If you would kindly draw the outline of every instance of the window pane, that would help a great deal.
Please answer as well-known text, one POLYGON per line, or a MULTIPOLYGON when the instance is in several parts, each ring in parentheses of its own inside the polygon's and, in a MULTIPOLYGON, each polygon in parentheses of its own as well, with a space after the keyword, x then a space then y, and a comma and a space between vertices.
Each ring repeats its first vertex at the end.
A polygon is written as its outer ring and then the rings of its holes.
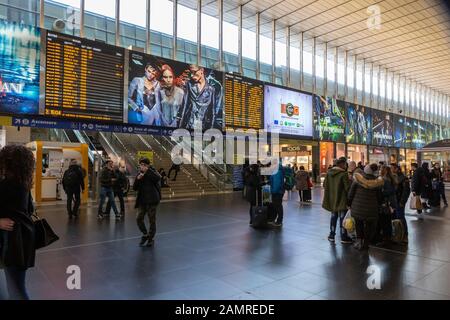
POLYGON ((39 0, 0 0, 0 19, 6 20, 10 22, 15 22, 35 26, 39 26, 39 0))

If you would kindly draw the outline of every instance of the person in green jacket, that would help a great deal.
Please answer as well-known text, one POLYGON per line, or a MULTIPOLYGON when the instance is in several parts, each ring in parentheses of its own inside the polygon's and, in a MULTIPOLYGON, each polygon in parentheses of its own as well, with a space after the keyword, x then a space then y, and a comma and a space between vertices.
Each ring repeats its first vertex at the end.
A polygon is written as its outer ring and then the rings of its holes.
POLYGON ((324 209, 331 212, 330 231, 328 238, 329 242, 335 242, 335 237, 338 218, 340 222, 341 243, 346 244, 352 244, 352 239, 348 236, 347 232, 343 226, 343 221, 347 211, 347 196, 351 185, 347 169, 347 162, 345 157, 341 157, 336 161, 336 165, 330 169, 328 171, 323 184, 324 190, 324 196, 322 206, 324 209))

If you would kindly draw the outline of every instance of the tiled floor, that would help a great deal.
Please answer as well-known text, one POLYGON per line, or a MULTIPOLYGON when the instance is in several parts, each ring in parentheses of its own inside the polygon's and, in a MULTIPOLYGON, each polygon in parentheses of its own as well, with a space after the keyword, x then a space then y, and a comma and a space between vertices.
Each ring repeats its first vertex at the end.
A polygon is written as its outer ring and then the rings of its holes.
POLYGON ((321 188, 315 188, 313 204, 299 206, 297 193, 287 194, 284 201, 285 219, 282 230, 254 230, 248 226, 248 204, 242 200, 240 193, 209 196, 199 199, 161 203, 158 213, 158 232, 154 249, 138 247, 140 235, 136 227, 133 202, 127 203, 128 212, 124 221, 107 220, 97 221, 95 207, 90 205, 82 210, 81 217, 75 221, 67 220, 63 205, 43 206, 38 212, 49 221, 61 238, 57 243, 38 252, 36 267, 28 272, 28 285, 30 296, 35 299, 290 299, 450 299, 450 210, 444 208, 427 213, 421 222, 412 212, 407 217, 410 229, 410 243, 408 248, 393 247, 389 250, 372 248, 367 255, 339 243, 332 245, 328 242, 329 214, 320 208, 321 188), (66 284, 68 276, 66 270, 71 264, 81 267, 81 290, 68 290, 66 284), (377 265, 381 271, 381 289, 368 290, 367 267, 377 265))

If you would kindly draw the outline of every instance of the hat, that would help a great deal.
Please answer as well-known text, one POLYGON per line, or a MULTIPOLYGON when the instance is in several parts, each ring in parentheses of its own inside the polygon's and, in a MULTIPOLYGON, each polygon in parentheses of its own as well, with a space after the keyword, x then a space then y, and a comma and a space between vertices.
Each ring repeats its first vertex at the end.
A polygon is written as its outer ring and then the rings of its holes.
POLYGON ((364 169, 364 173, 366 174, 373 175, 374 173, 374 172, 371 167, 371 165, 366 165, 364 169))

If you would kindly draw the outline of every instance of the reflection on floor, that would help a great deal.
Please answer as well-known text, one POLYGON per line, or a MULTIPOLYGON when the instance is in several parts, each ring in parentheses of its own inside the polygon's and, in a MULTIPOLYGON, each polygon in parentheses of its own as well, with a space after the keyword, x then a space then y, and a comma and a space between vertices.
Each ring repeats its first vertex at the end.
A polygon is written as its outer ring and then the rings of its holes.
POLYGON ((407 218, 410 229, 410 242, 407 250, 370 248, 369 254, 361 254, 350 246, 337 243, 332 245, 328 242, 329 214, 321 208, 321 188, 315 188, 313 195, 313 204, 300 206, 297 193, 287 194, 284 201, 285 218, 282 230, 254 230, 248 226, 248 206, 239 193, 211 196, 161 204, 158 214, 158 232, 154 248, 142 248, 138 246, 140 236, 135 223, 134 203, 129 202, 125 220, 117 223, 114 219, 97 221, 95 207, 84 208, 78 220, 67 220, 63 205, 41 207, 40 214, 46 217, 61 237, 60 241, 38 252, 36 267, 29 271, 28 280, 29 293, 33 299, 450 299, 450 210, 442 208, 426 214, 421 221, 411 211, 407 218), (69 276, 66 271, 71 264, 81 267, 81 290, 69 290, 66 283, 69 276), (381 269, 381 289, 369 290, 367 286, 369 275, 366 271, 369 265, 375 265, 381 269))

